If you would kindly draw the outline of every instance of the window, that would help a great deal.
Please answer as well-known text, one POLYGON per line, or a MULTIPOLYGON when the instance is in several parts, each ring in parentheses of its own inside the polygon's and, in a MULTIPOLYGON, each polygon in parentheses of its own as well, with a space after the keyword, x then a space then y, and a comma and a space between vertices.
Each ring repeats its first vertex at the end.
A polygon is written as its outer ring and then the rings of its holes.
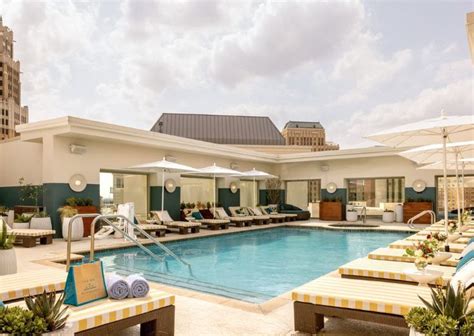
POLYGON ((348 202, 362 202, 365 206, 372 207, 378 207, 382 208, 381 203, 396 203, 404 201, 404 178, 400 177, 396 177, 392 178, 377 178, 355 179, 348 179, 348 202))
POLYGON ((181 177, 181 202, 188 203, 195 203, 195 204, 199 202, 205 204, 208 202, 212 202, 214 198, 214 182, 212 178, 185 177, 181 177))
POLYGON ((321 189, 321 180, 317 179, 318 180, 309 180, 308 183, 308 202, 311 203, 315 203, 319 201, 320 201, 321 189))
POLYGON ((253 207, 257 205, 259 203, 258 186, 258 182, 256 182, 245 180, 241 180, 240 183, 240 205, 244 207, 245 206, 253 207))
MULTIPOLYGON (((464 176, 464 208, 474 207, 474 176, 464 176)), ((457 209, 456 177, 454 176, 448 176, 448 211, 452 211, 457 209)), ((443 177, 437 177, 437 204, 438 212, 444 212, 444 190, 443 177)), ((460 193, 461 198, 460 203, 461 207, 462 194, 460 193)), ((461 178, 459 184, 462 188, 461 178)))
POLYGON ((115 209, 120 204, 129 202, 133 202, 135 207, 135 214, 139 217, 146 218, 148 211, 148 178, 146 174, 127 174, 111 172, 100 172, 100 200, 101 208, 110 208, 115 209))

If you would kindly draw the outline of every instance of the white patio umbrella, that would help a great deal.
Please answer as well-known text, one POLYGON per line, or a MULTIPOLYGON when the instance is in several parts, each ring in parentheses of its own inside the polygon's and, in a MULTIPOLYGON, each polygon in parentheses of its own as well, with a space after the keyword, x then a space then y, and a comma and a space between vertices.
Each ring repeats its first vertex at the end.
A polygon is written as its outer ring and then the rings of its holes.
MULTIPOLYGON (((443 144, 443 166, 444 190, 447 190, 447 174, 446 169, 447 157, 446 144, 449 142, 460 142, 473 140, 474 122, 474 116, 446 116, 443 113, 441 117, 429 119, 400 126, 370 135, 366 138, 392 147, 419 146, 441 143, 443 144)), ((444 210, 445 228, 447 234, 448 226, 447 194, 445 191, 444 196, 444 210)))
POLYGON ((203 175, 208 176, 212 176, 213 178, 213 199, 214 197, 213 204, 213 214, 215 218, 216 204, 216 179, 217 177, 236 176, 242 176, 242 173, 238 171, 231 169, 218 166, 217 166, 215 162, 212 166, 205 167, 197 170, 196 172, 192 172, 191 174, 203 175))
POLYGON ((252 204, 256 205, 257 196, 256 193, 256 181, 259 180, 265 180, 273 178, 274 178, 278 177, 265 172, 257 170, 254 167, 252 170, 248 171, 242 172, 243 176, 241 177, 245 177, 252 178, 253 180, 253 184, 254 186, 252 196, 253 194, 253 200, 252 204))
POLYGON ((197 169, 184 165, 169 161, 164 158, 162 160, 143 164, 130 167, 130 169, 144 170, 149 171, 161 171, 162 175, 161 206, 161 211, 165 210, 164 209, 164 191, 165 187, 164 183, 165 181, 165 172, 173 173, 188 172, 190 173, 198 171, 197 169))
MULTIPOLYGON (((458 221, 461 222, 460 199, 459 172, 459 159, 474 158, 474 141, 467 141, 463 142, 450 143, 445 146, 438 144, 429 145, 411 149, 398 154, 418 163, 429 163, 443 160, 445 154, 447 159, 446 165, 446 169, 448 169, 448 161, 452 161, 454 161, 454 165, 456 176, 456 197, 458 217, 458 221)), ((445 188, 443 193, 447 194, 447 189, 445 188)))

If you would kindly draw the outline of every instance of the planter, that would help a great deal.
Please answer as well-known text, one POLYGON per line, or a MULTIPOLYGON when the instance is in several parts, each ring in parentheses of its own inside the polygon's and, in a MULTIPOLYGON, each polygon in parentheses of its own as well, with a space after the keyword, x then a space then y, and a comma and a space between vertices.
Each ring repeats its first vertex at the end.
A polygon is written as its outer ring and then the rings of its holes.
POLYGON ((17 265, 16 254, 14 248, 10 249, 0 249, 0 276, 2 275, 13 274, 17 272, 17 265))
POLYGON ((346 214, 346 221, 351 222, 356 222, 358 219, 358 215, 357 211, 347 211, 346 214))
POLYGON ((44 333, 41 335, 56 336, 73 335, 74 333, 73 331, 74 327, 72 323, 66 323, 64 327, 60 329, 46 333, 44 333))
POLYGON ((14 222, 12 225, 12 229, 29 229, 30 227, 30 223, 28 222, 24 223, 20 222, 14 222))
POLYGON ((394 212, 384 211, 382 217, 382 221, 385 223, 390 223, 394 222, 395 218, 395 214, 394 212))
MULTIPOLYGON (((403 205, 403 223, 407 223, 409 219, 417 215, 421 212, 427 210, 433 210, 433 206, 432 202, 405 202, 403 205)), ((429 214, 427 214, 414 221, 415 224, 431 224, 431 218, 429 214)))
POLYGON ((50 217, 33 217, 30 222, 30 229, 50 230, 52 230, 52 226, 51 219, 50 217))
MULTIPOLYGON (((96 213, 98 212, 96 207, 94 206, 74 206, 73 208, 77 210, 79 215, 80 214, 91 214, 96 213)), ((83 237, 87 237, 91 234, 90 230, 91 228, 91 224, 94 218, 83 218, 83 237)))
MULTIPOLYGON (((72 226, 72 231, 71 240, 74 241, 81 240, 83 236, 83 232, 84 226, 82 219, 83 218, 79 218, 74 221, 74 222, 72 226)), ((72 219, 69 217, 64 217, 62 220, 62 234, 64 239, 67 240, 68 236, 68 231, 69 221, 72 219)))
POLYGON ((426 334, 418 332, 417 332, 412 326, 410 329, 409 336, 423 336, 426 334))
POLYGON ((341 202, 320 202, 320 219, 322 220, 337 221, 342 221, 343 219, 343 206, 341 202))

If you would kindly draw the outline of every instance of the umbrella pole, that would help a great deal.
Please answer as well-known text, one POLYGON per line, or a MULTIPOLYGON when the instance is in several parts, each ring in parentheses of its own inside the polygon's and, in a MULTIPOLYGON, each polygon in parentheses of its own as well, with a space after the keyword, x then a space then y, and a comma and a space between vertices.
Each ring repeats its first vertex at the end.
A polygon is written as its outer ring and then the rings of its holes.
POLYGON ((456 150, 455 158, 455 162, 456 166, 455 165, 456 181, 456 199, 457 209, 458 221, 458 225, 461 225, 461 220, 460 201, 460 192, 459 177, 458 162, 458 158, 459 154, 456 150))
POLYGON ((447 150, 446 146, 447 138, 446 130, 447 129, 443 128, 442 137, 443 135, 443 183, 444 193, 443 197, 444 199, 444 210, 445 232, 447 236, 448 234, 448 193, 447 186, 448 188, 447 177, 447 150))
POLYGON ((255 207, 257 206, 256 201, 257 197, 256 192, 256 179, 254 176, 253 181, 253 193, 254 197, 253 204, 255 207))
POLYGON ((464 177, 464 170, 465 164, 466 163, 462 162, 461 169, 461 177, 462 175, 461 184, 461 202, 462 216, 464 213, 465 201, 465 197, 464 192, 465 194, 464 177))
POLYGON ((215 217, 216 201, 216 176, 214 173, 214 198, 213 211, 213 215, 215 219, 216 215, 215 217))
POLYGON ((164 182, 165 171, 163 168, 162 173, 162 185, 161 192, 162 190, 161 201, 161 210, 163 213, 164 209, 164 191, 165 187, 164 182))

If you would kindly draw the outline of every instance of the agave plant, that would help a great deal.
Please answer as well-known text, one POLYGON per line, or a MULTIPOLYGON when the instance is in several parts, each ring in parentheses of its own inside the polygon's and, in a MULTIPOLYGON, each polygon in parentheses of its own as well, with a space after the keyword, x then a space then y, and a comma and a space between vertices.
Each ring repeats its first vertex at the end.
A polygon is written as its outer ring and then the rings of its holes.
POLYGON ((2 249, 4 250, 13 248, 13 244, 15 240, 15 236, 8 233, 7 229, 7 225, 4 220, 0 220, 2 221, 2 229, 0 235, 0 250, 2 249))
POLYGON ((69 315, 66 315, 67 307, 63 307, 64 299, 64 293, 61 294, 58 300, 56 300, 56 292, 47 293, 45 290, 43 293, 35 297, 30 297, 24 298, 28 309, 34 313, 34 315, 43 318, 46 322, 48 331, 52 331, 57 330, 63 328, 69 315))

